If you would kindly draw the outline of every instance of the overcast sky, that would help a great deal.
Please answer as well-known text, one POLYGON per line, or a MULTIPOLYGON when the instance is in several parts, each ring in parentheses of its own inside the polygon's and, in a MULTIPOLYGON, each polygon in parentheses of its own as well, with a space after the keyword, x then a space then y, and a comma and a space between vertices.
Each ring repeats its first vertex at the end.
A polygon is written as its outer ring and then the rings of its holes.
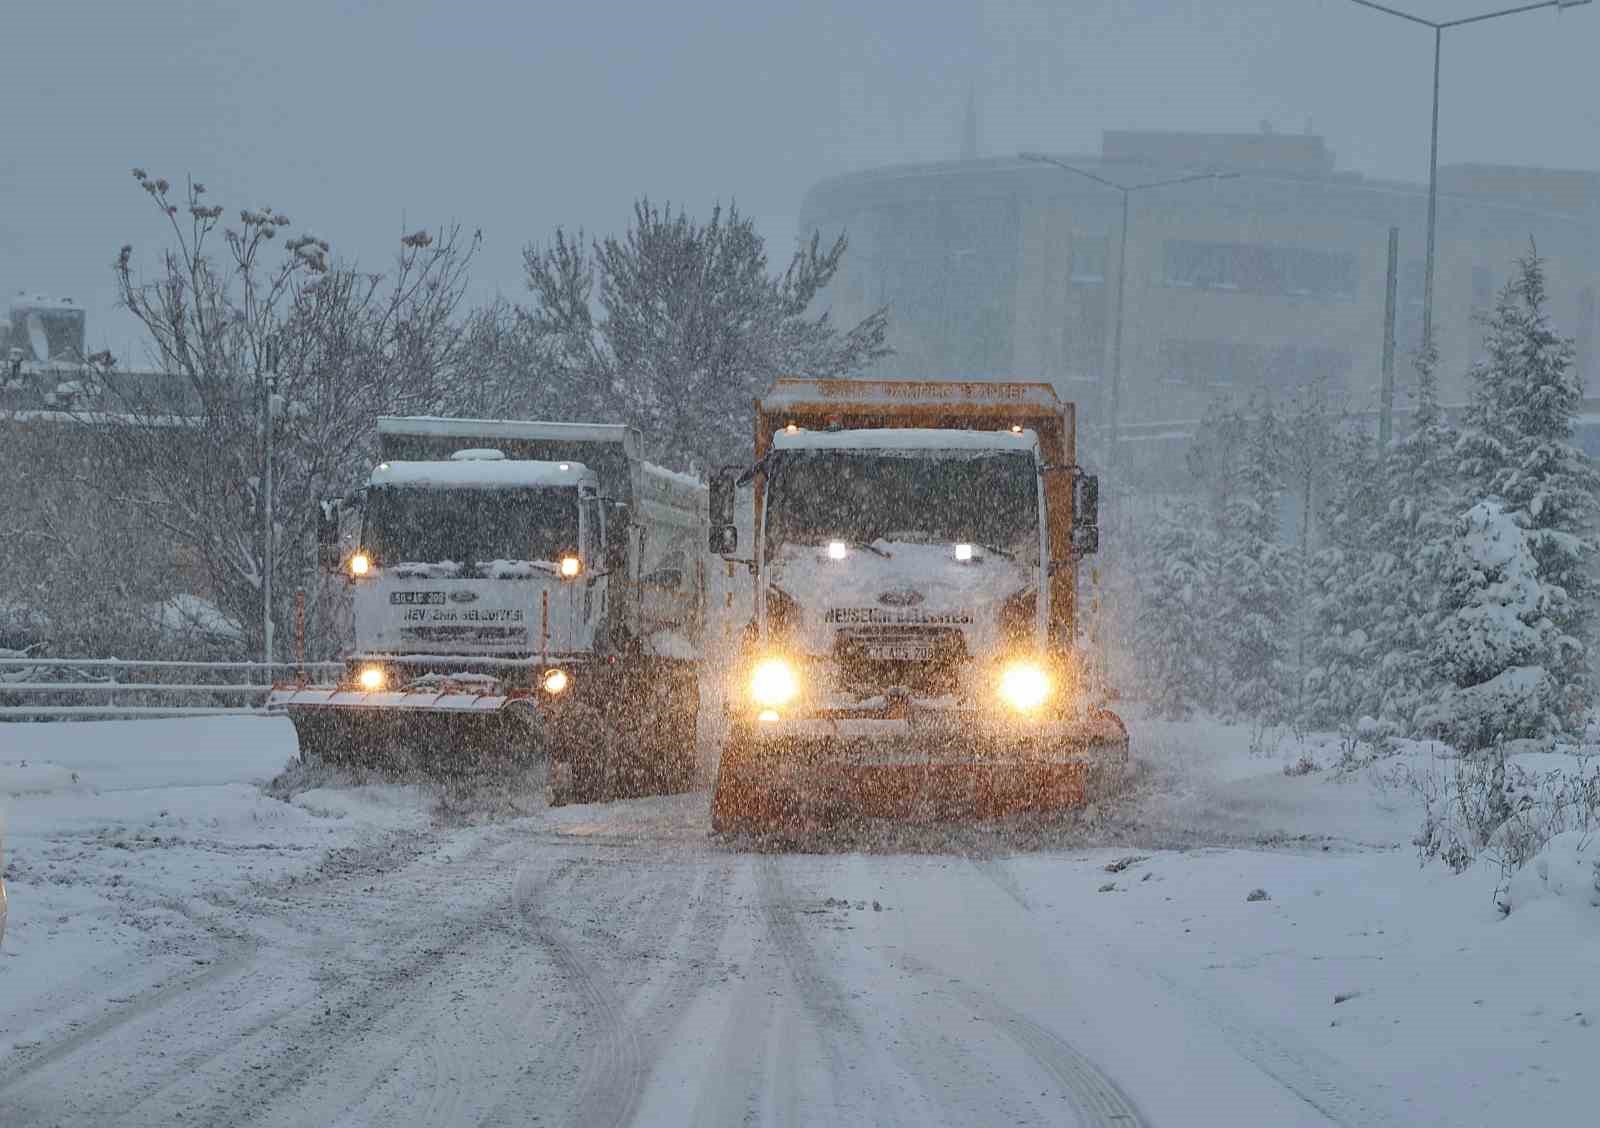
MULTIPOLYGON (((806 187, 832 174, 889 163, 955 157, 967 89, 979 97, 983 155, 1006 155, 1026 147, 1092 152, 1103 128, 1255 130, 1264 119, 1282 131, 1324 134, 1342 167, 1391 178, 1426 179, 1432 33, 1341 0, 808 0, 597 0, 589 3, 260 0, 19 0, 0 21, 0 287, 74 296, 91 308, 90 345, 130 346, 126 314, 114 313, 109 264, 124 241, 150 261, 162 238, 161 220, 128 172, 135 164, 176 181, 191 173, 228 209, 268 203, 366 265, 384 261, 405 227, 456 219, 485 233, 473 297, 521 296, 520 247, 564 224, 602 232, 623 227, 631 199, 643 192, 706 212, 713 200, 735 198, 786 251, 806 187)), ((1538 11, 1446 33, 1440 158, 1600 168, 1600 4, 1567 12, 1538 11)), ((1494 9, 1494 0, 1390 0, 1434 19, 1494 9)))

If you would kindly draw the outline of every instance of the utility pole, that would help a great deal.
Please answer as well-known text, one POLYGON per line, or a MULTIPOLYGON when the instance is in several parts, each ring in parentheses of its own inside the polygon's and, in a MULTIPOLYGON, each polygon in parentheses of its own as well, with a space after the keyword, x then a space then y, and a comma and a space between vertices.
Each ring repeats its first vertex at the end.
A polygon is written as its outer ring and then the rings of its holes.
POLYGON ((1199 181, 1237 179, 1238 173, 1203 173, 1129 185, 1121 184, 1041 153, 1025 152, 1020 154, 1021 159, 1037 163, 1047 164, 1088 179, 1121 194, 1121 216, 1116 304, 1114 323, 1108 422, 1110 439, 1107 460, 1108 470, 1115 470, 1120 436, 1120 410, 1126 262, 1128 237, 1130 196, 1137 191, 1199 181))
POLYGON ((1429 186, 1428 197, 1422 347, 1425 351, 1432 342, 1432 318, 1434 286, 1437 200, 1438 134, 1440 91, 1440 78, 1443 32, 1447 29, 1546 8, 1561 10, 1588 4, 1592 0, 1546 0, 1478 15, 1443 21, 1429 20, 1371 0, 1351 0, 1357 4, 1432 29, 1435 34, 1429 186))
POLYGON ((264 642, 263 660, 270 668, 274 654, 274 629, 272 595, 275 532, 273 499, 274 427, 279 401, 277 390, 276 350, 270 343, 267 347, 265 378, 263 382, 265 395, 263 416, 265 465, 263 480, 263 544, 262 577, 264 642))
POLYGON ((1398 261, 1398 228, 1390 226, 1388 234, 1388 256, 1382 363, 1382 378, 1379 425, 1379 449, 1386 448, 1391 439, 1395 383, 1394 375, 1398 261))

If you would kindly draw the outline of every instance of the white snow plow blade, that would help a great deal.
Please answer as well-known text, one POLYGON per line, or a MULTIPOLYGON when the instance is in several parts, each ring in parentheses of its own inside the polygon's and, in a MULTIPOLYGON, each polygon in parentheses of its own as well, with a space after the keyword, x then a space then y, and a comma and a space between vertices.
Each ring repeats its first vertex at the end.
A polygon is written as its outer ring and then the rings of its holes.
POLYGON ((503 694, 488 694, 462 689, 442 689, 433 687, 390 691, 366 691, 355 688, 324 687, 276 687, 268 697, 267 706, 269 712, 280 708, 291 709, 306 706, 363 709, 384 709, 389 708, 449 711, 496 711, 513 699, 503 694))
POLYGON ((295 728, 303 762, 367 766, 393 771, 415 770, 434 776, 474 775, 487 770, 521 765, 544 756, 546 743, 540 719, 529 698, 471 688, 430 686, 404 690, 372 691, 336 686, 275 688, 267 700, 268 711, 285 711, 295 728))

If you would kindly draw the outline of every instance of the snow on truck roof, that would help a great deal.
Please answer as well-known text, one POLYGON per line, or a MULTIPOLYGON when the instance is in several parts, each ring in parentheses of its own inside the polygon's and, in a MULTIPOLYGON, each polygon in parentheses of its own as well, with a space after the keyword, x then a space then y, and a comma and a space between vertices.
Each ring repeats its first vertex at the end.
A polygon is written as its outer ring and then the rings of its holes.
POLYGON ((370 486, 402 486, 418 488, 462 489, 539 488, 575 486, 582 482, 595 483, 595 476, 583 463, 496 459, 469 459, 445 461, 394 461, 382 463, 374 469, 370 479, 370 486))
POLYGON ((774 448, 781 450, 824 450, 847 449, 881 450, 998 451, 1032 452, 1038 445, 1035 431, 941 429, 935 428, 875 428, 869 429, 822 431, 801 429, 796 431, 780 430, 773 437, 774 448))

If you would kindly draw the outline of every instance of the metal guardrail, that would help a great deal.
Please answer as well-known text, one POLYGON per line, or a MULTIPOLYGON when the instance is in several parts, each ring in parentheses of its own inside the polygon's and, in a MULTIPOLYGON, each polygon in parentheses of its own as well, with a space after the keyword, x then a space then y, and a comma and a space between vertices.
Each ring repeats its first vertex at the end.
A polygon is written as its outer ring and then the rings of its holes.
POLYGON ((344 669, 343 662, 281 663, 19 657, 0 657, 0 721, 180 717, 228 715, 266 715, 264 701, 276 677, 290 681, 323 674, 339 675, 344 669), (176 675, 178 680, 160 681, 162 674, 176 675), (218 675, 215 681, 204 680, 207 675, 218 675))

